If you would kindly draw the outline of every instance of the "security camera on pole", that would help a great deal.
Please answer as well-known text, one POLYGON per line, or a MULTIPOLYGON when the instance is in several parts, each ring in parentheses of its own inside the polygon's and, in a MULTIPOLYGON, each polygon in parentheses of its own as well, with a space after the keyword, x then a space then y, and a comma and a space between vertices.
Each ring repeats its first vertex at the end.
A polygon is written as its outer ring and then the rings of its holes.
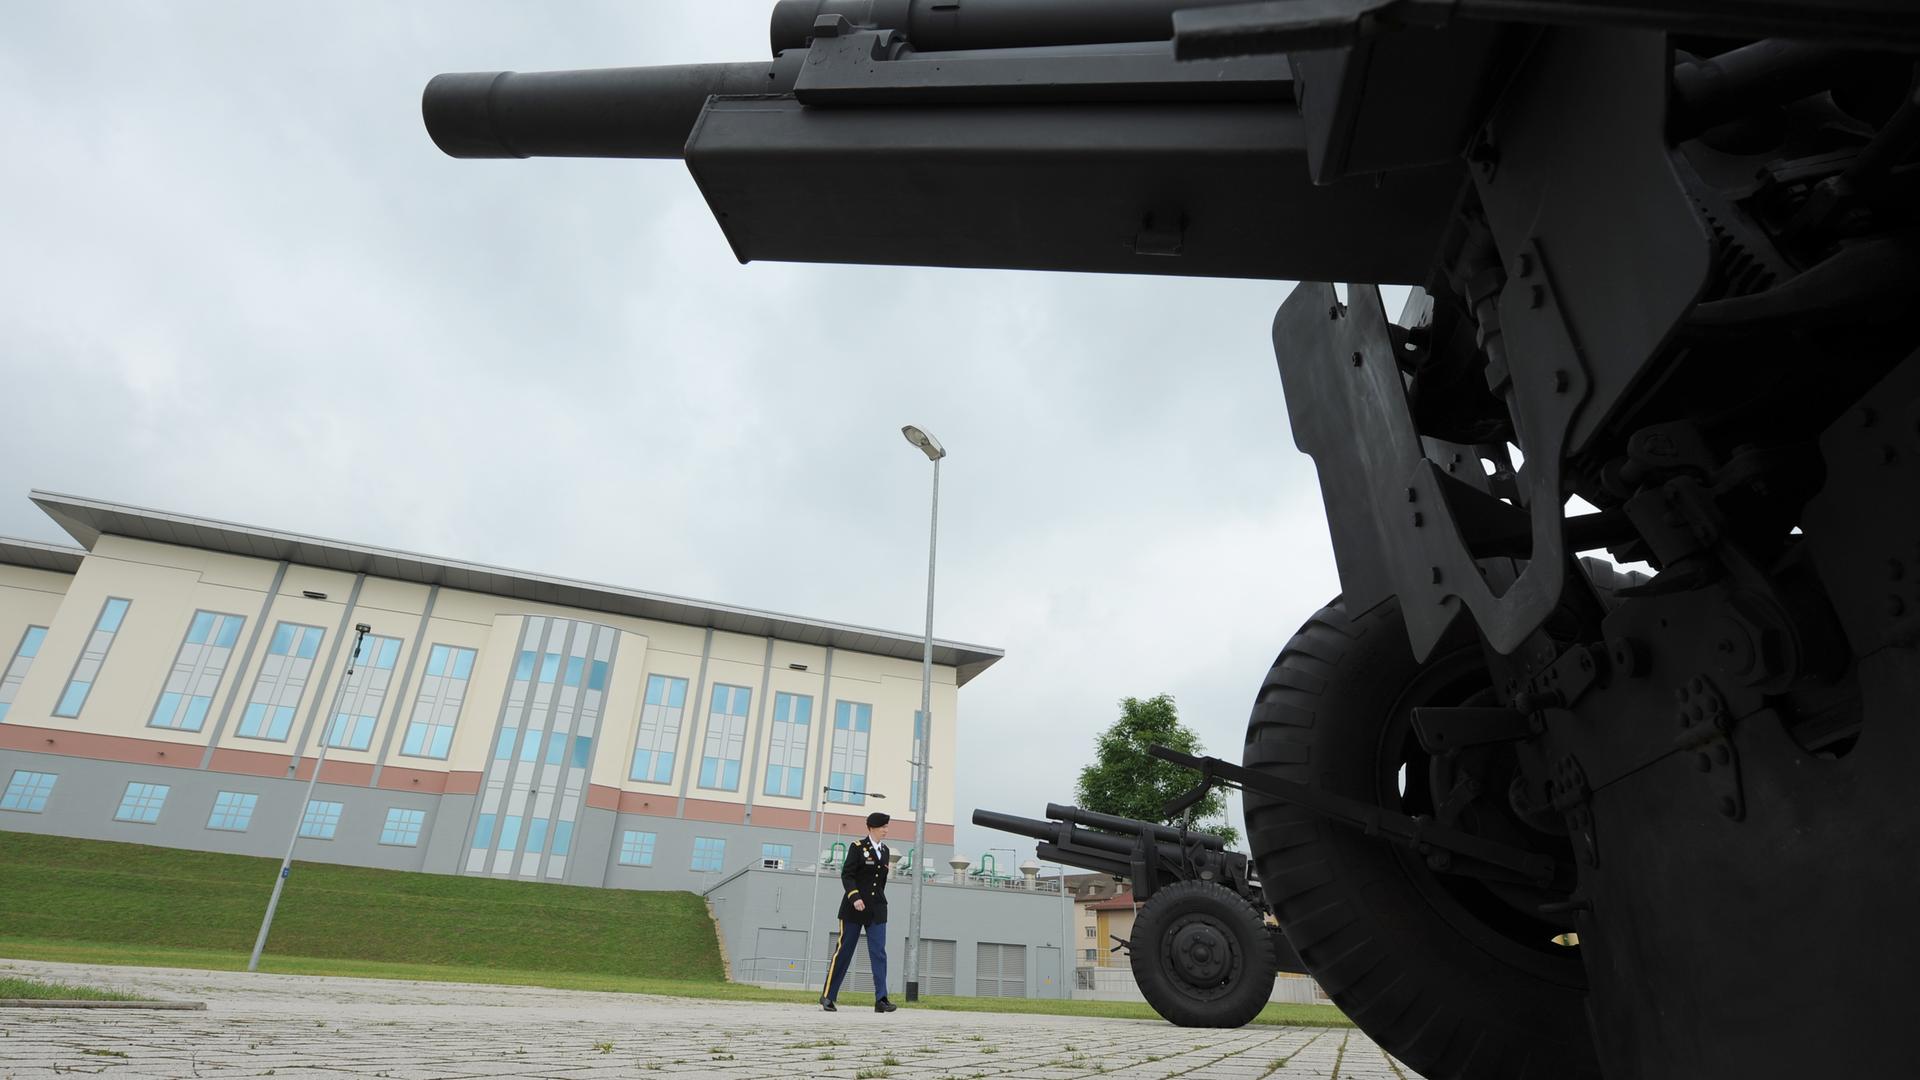
POLYGON ((946 451, 932 435, 912 425, 906 425, 901 430, 908 441, 923 452, 933 464, 932 506, 930 529, 920 737, 915 748, 914 775, 919 795, 918 804, 912 807, 915 815, 914 863, 910 897, 906 968, 906 998, 909 1003, 918 1001, 918 960, 920 948, 923 890, 925 878, 920 866, 926 858, 926 821, 930 799, 928 778, 932 728, 930 701, 935 556, 937 536, 939 467, 946 451))

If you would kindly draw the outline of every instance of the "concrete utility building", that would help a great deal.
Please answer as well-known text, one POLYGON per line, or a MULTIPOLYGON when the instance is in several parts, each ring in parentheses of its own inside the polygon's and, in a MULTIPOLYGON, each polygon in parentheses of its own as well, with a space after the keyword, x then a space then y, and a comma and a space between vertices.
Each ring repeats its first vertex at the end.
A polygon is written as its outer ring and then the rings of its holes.
MULTIPOLYGON (((857 836, 870 809, 885 809, 908 838, 923 799, 910 780, 920 706, 922 638, 36 491, 30 497, 81 546, 0 541, 0 829, 279 857, 298 822, 303 860, 628 888, 704 890, 743 868, 814 862, 817 834, 857 836), (372 627, 350 679, 348 658, 358 623, 372 627), (311 802, 302 799, 324 737, 327 757, 311 802)), ((927 861, 938 867, 952 854, 957 689, 1002 657, 999 649, 935 641, 927 861)))

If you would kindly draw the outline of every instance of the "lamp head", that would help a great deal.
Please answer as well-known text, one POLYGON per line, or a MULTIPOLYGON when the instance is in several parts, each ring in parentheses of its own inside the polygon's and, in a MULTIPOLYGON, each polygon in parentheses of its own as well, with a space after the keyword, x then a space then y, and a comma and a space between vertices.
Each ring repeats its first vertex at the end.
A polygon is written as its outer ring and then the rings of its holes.
POLYGON ((946 452, 939 442, 932 435, 913 425, 905 425, 901 431, 908 441, 923 452, 929 460, 936 461, 946 456, 946 452))

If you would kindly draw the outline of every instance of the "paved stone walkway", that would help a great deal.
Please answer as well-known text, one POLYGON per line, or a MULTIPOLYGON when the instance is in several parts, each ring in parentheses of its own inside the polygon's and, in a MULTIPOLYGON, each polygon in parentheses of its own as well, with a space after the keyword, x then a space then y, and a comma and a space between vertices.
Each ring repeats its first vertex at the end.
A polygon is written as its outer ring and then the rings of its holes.
POLYGON ((687 1074, 738 1080, 761 1077, 910 1080, 1016 1078, 1067 1080, 1084 1077, 1308 1080, 1404 1080, 1415 1075, 1356 1030, 1253 1027, 1230 1031, 1182 1029, 1156 1022, 905 1009, 883 1016, 851 1007, 833 1015, 800 1005, 724 1002, 531 988, 92 966, 0 960, 0 972, 126 990, 160 998, 204 1000, 207 1012, 0 1009, 0 1080, 95 1074, 113 1077, 296 1078, 394 1077, 400 1080, 529 1077, 581 1080, 687 1074))

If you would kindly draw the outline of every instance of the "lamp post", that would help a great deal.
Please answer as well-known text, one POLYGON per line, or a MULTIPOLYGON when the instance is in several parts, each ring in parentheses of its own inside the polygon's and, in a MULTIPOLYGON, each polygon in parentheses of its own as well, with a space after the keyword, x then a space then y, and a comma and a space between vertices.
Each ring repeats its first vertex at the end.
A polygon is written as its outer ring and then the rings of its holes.
MULTIPOLYGON (((320 752, 298 811, 292 837, 273 889, 248 965, 249 972, 256 971, 286 881, 290 874, 290 866, 311 797, 321 771, 337 720, 338 704, 355 670, 354 665, 360 655, 365 636, 371 631, 370 625, 363 623, 355 625, 356 636, 348 665, 336 694, 333 708, 322 724, 320 752)), ((297 746, 292 771, 296 772, 300 753, 297 746)))
POLYGON ((824 858, 823 844, 826 794, 861 795, 868 798, 884 800, 886 796, 880 793, 856 791, 824 785, 821 791, 821 803, 816 814, 816 857, 814 870, 812 915, 808 927, 805 965, 805 977, 810 981, 811 972, 812 946, 818 911, 818 877, 824 858))
MULTIPOLYGON (((915 857, 917 861, 926 859, 925 825, 930 801, 928 769, 932 731, 930 700, 935 563, 937 540, 939 468, 946 451, 932 435, 912 425, 906 425, 901 430, 907 441, 923 452, 933 465, 926 614, 923 656, 923 679, 920 735, 913 764, 915 780, 919 794, 919 805, 912 808, 915 815, 915 857)), ((905 986, 907 1002, 918 1001, 918 964, 921 930, 924 878, 916 865, 910 896, 905 986)))

